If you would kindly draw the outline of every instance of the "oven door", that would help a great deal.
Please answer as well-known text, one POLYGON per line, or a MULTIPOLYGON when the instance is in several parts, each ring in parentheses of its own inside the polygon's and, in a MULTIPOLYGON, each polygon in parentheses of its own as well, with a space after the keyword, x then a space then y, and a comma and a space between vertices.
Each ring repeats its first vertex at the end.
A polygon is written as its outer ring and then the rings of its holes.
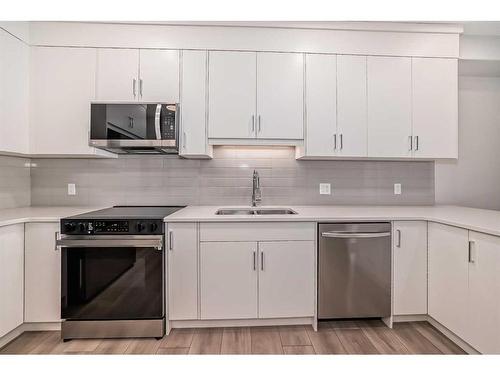
POLYGON ((164 318, 164 265, 163 236, 68 236, 56 242, 61 249, 62 274, 61 297, 61 318, 68 320, 112 320, 155 319, 164 318))

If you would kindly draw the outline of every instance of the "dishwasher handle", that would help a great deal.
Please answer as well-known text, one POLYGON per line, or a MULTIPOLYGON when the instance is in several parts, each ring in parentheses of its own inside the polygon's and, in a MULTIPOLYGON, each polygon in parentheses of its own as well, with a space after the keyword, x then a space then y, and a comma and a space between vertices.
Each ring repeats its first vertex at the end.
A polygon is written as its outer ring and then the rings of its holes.
POLYGON ((387 237, 391 236, 391 232, 389 231, 387 232, 323 232, 322 231, 321 236, 327 238, 374 238, 387 237))

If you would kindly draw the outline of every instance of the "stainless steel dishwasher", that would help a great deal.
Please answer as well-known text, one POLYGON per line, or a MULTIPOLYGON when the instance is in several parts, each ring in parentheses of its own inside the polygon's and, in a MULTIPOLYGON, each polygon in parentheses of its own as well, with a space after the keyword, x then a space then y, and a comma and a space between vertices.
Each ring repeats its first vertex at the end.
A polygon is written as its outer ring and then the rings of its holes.
POLYGON ((352 318, 387 317, 391 315, 391 224, 387 222, 377 223, 343 223, 319 224, 318 234, 319 238, 318 307, 318 319, 352 318))

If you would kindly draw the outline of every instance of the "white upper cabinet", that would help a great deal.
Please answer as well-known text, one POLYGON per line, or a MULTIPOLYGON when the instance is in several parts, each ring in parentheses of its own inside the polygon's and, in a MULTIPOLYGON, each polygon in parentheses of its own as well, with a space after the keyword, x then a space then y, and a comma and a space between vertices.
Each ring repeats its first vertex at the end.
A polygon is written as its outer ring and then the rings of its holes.
POLYGON ((483 354, 500 354, 500 303, 499 299, 500 291, 500 237, 493 236, 471 231, 469 231, 470 249, 469 263, 468 304, 468 315, 467 322, 468 332, 465 340, 483 354))
POLYGON ((362 157, 367 155, 367 56, 357 56, 337 55, 337 143, 336 147, 337 155, 345 157, 362 157))
POLYGON ((410 139, 412 135, 411 123, 412 119, 411 100, 412 93, 411 66, 411 58, 403 57, 381 57, 369 56, 367 59, 368 115, 368 157, 407 157, 411 155, 410 139))
POLYGON ((306 54, 306 119, 305 150, 306 156, 334 156, 336 152, 337 126, 337 56, 331 55, 306 54))
POLYGON ((265 139, 298 140, 303 138, 303 112, 304 58, 303 54, 283 53, 266 53, 223 51, 209 52, 209 139, 265 139))
POLYGON ((229 138, 233 139, 244 138, 254 138, 256 134, 256 52, 233 52, 211 51, 209 55, 209 105, 208 112, 209 138, 229 138))
POLYGON ((412 74, 413 142, 413 153, 416 158, 458 158, 458 61, 454 59, 422 58, 412 58, 412 74))
POLYGON ((24 224, 18 224, 0 227, 0 338, 23 323, 23 315, 24 303, 23 299, 24 291, 24 224))
POLYGON ((394 285, 393 289, 394 307, 393 311, 394 315, 404 315, 427 314, 427 222, 423 221, 398 221, 393 223, 393 239, 394 285))
POLYGON ((97 62, 97 95, 96 99, 102 101, 134 101, 139 99, 139 85, 138 78, 139 56, 139 50, 133 49, 98 49, 97 62))
POLYGON ((181 141, 179 152, 182 157, 201 157, 208 158, 212 157, 212 147, 208 145, 207 138, 207 120, 206 116, 207 86, 207 67, 208 51, 182 51, 181 83, 182 82, 180 97, 181 107, 180 105, 181 114, 180 121, 181 133, 180 137, 181 141))
POLYGON ((303 139, 304 119, 303 115, 304 97, 304 55, 289 53, 257 53, 257 137, 268 139, 303 139))
POLYGON ((172 50, 104 49, 99 49, 97 61, 97 101, 131 101, 177 103, 179 99, 179 50, 172 50))
POLYGON ((457 335, 461 337, 467 337, 468 327, 469 326, 467 317, 468 303, 468 230, 446 225, 430 222, 428 228, 429 263, 428 306, 429 315, 457 335))
POLYGON ((141 49, 140 54, 139 85, 138 90, 139 100, 146 102, 152 102, 175 103, 179 102, 179 57, 180 51, 176 50, 149 50, 141 49))
POLYGON ((0 29, 0 152, 7 152, 24 154, 29 153, 29 46, 16 38, 5 31, 0 29))
POLYGON ((103 151, 97 150, 89 146, 90 103, 95 97, 96 49, 85 48, 31 47, 30 114, 30 153, 36 155, 111 155, 103 151))

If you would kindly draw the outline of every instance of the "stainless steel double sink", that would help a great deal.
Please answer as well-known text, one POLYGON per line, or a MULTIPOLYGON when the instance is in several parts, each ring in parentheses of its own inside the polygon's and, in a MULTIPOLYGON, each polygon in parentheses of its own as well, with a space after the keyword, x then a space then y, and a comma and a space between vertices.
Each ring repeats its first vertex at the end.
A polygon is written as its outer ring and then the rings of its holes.
POLYGON ((257 207, 253 208, 230 208, 220 209, 216 211, 215 215, 289 215, 298 214, 294 210, 287 208, 260 208, 257 207))

